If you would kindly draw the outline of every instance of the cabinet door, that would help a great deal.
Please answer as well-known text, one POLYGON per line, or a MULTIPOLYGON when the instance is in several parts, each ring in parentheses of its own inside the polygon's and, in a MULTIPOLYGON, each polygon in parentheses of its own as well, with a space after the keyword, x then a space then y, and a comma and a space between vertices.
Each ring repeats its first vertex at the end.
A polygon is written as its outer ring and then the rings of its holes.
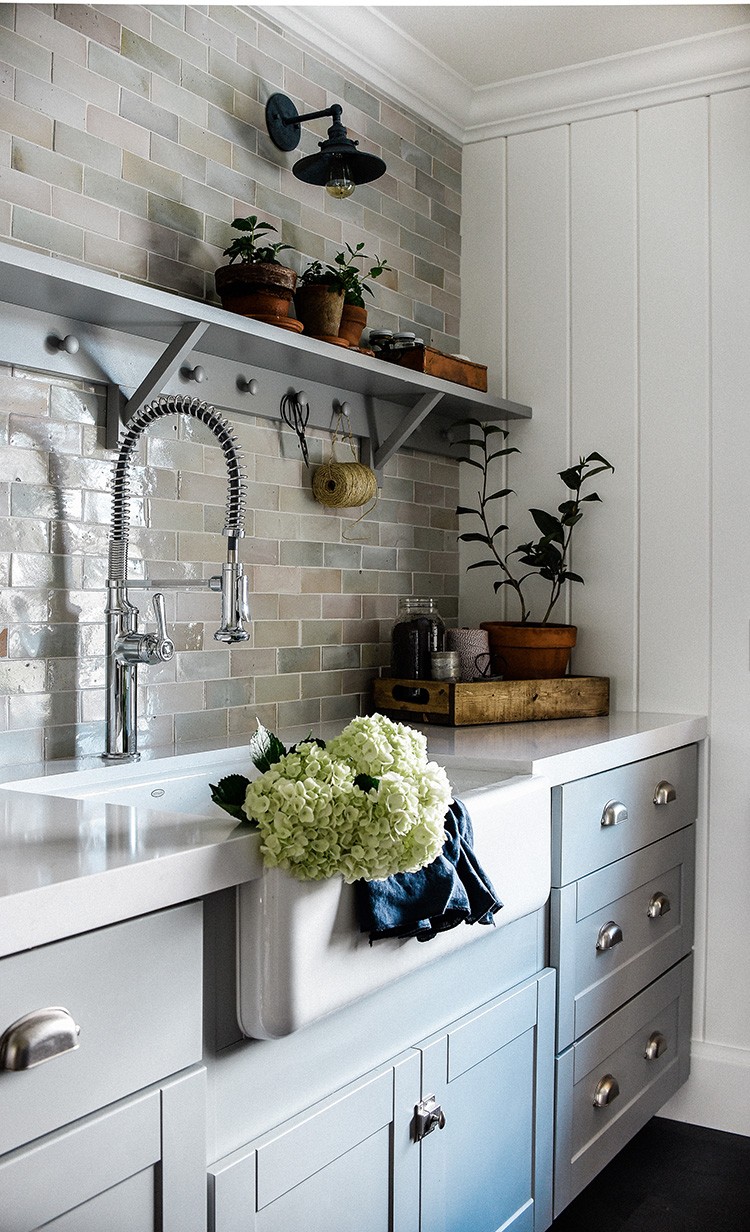
POLYGON ((434 1095, 445 1116, 445 1128, 432 1130, 421 1142, 421 1232, 509 1232, 541 1232, 551 1223, 552 1175, 554 972, 549 971, 491 1002, 420 1045, 422 1056, 422 1097, 434 1095))
POLYGON ((34 1232, 41 1227, 60 1232, 157 1232, 205 1232, 205 1071, 201 1068, 123 1101, 45 1137, 30 1146, 12 1151, 0 1159, 0 1224, 3 1232, 34 1232))
POLYGON ((209 1168, 209 1225, 212 1232, 284 1232, 304 1228, 311 1232, 410 1232, 417 1232, 419 1217, 419 1152, 410 1137, 414 1108, 419 1099, 419 1055, 411 1052, 366 1076, 209 1168))

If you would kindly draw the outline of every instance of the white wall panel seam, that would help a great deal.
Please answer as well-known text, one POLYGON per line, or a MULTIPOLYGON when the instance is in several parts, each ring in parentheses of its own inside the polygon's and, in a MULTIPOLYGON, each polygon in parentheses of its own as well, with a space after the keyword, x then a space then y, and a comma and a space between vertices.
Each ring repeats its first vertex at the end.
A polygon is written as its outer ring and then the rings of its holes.
POLYGON ((640 710, 641 676, 640 647, 641 643, 641 626, 640 622, 641 606, 640 567, 642 526, 641 521, 641 441, 642 375, 640 349, 641 329, 641 265, 640 222, 640 112, 636 111, 634 176, 635 180, 635 233, 634 237, 635 251, 635 343, 634 347, 635 367, 634 448, 635 465, 634 470, 634 557, 636 564, 633 579, 633 651, 635 670, 633 674, 634 692, 633 702, 636 710, 640 710))

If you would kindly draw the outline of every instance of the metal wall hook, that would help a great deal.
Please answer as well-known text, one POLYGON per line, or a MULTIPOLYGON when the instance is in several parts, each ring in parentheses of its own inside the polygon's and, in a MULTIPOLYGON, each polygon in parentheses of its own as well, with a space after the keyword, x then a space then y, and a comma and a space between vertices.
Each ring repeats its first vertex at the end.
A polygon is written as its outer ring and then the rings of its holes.
POLYGON ((71 334, 61 338, 56 335, 49 335, 48 342, 51 347, 62 352, 72 355, 76 354, 80 348, 80 342, 77 336, 71 334))
POLYGON ((183 367, 180 371, 181 376, 185 379, 201 383, 205 380, 206 376, 204 368, 199 364, 194 367, 183 367))
POLYGON ((253 396, 257 394, 259 386, 256 378, 247 378, 243 376, 238 376, 236 384, 238 391, 251 394, 253 396))

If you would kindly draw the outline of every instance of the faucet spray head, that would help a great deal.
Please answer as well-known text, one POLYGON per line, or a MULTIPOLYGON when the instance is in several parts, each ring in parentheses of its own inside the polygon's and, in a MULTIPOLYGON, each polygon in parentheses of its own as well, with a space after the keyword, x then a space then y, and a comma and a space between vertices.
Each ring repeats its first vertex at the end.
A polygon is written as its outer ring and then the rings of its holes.
POLYGON ((248 640, 249 634, 243 626, 243 620, 250 620, 248 581, 241 563, 230 561, 222 566, 221 585, 221 625, 214 635, 215 640, 230 644, 248 640))

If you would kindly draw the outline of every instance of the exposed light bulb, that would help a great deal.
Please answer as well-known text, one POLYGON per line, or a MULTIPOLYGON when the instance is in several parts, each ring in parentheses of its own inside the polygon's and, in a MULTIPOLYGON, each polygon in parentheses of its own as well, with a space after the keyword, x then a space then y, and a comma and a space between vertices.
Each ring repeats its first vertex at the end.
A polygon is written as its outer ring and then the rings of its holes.
POLYGON ((330 175, 325 187, 328 194, 337 199, 345 199, 352 195, 356 186, 345 163, 336 160, 332 165, 330 175))

